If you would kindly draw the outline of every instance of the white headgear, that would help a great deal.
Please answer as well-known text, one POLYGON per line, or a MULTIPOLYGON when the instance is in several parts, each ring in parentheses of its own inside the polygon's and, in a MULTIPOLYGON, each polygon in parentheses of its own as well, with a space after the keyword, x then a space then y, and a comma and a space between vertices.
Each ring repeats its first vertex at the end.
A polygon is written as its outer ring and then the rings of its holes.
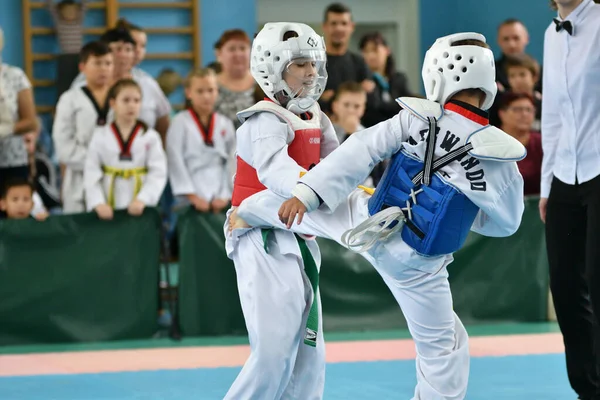
POLYGON ((308 25, 300 23, 280 22, 276 23, 267 23, 253 41, 250 66, 252 75, 263 91, 270 99, 292 111, 298 113, 307 111, 319 98, 323 92, 327 81, 326 62, 326 54, 324 40, 308 25), (293 91, 283 79, 283 73, 294 60, 303 60, 314 62, 317 72, 315 76, 302 92, 299 97, 299 90, 293 91), (290 31, 296 32, 298 36, 283 41, 284 34, 290 31))
POLYGON ((451 96, 462 90, 469 89, 481 89, 486 95, 481 108, 485 110, 489 109, 492 105, 497 92, 497 86, 495 80, 495 67, 494 56, 491 50, 483 47, 469 45, 451 46, 458 41, 472 39, 486 42, 486 38, 482 35, 477 33, 458 33, 437 39, 425 55, 422 73, 427 99, 445 104, 451 96))

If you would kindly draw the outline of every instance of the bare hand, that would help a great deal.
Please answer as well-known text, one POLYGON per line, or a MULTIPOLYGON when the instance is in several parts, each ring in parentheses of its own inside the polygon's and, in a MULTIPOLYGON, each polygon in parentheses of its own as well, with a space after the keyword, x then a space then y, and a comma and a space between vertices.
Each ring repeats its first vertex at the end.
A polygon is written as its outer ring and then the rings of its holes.
POLYGON ((214 199, 211 204, 211 207, 214 213, 217 214, 221 212, 229 203, 229 200, 225 199, 214 199))
POLYGON ((547 208, 548 198, 540 198, 539 203, 539 209, 540 217, 543 223, 546 223, 546 212, 547 208))
POLYGON ((128 207, 128 213, 133 216, 141 216, 143 213, 145 206, 145 204, 139 200, 136 199, 131 202, 128 207))
POLYGON ((44 221, 48 218, 49 214, 46 212, 42 212, 35 214, 34 217, 37 221, 44 221))
POLYGON ((210 203, 206 200, 194 194, 189 194, 191 195, 187 195, 187 197, 189 201, 196 210, 202 212, 208 212, 210 209, 210 203))
POLYGON ((101 204, 95 207, 95 211, 100 219, 105 220, 112 220, 114 215, 113 210, 111 207, 106 204, 101 204))
POLYGON ((298 217, 297 225, 298 225, 302 222, 303 216, 307 210, 303 203, 298 199, 298 198, 294 197, 288 200, 283 203, 278 212, 279 218, 282 223, 286 224, 287 228, 290 229, 297 215, 298 217))

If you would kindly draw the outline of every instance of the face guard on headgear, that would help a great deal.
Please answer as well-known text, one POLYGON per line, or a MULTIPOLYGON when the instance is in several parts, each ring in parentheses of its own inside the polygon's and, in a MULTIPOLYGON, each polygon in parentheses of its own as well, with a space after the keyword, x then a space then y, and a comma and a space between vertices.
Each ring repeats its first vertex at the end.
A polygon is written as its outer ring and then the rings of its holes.
POLYGON ((251 74, 264 92, 269 98, 292 112, 299 113, 307 111, 319 98, 323 92, 327 81, 326 62, 326 52, 323 38, 317 35, 315 31, 307 25, 299 23, 267 23, 254 40, 251 53, 251 74), (283 40, 284 34, 290 31, 294 32, 299 36, 283 40), (291 83, 286 82, 285 76, 291 83))
POLYGON ((426 53, 422 71, 422 76, 427 98, 429 100, 444 104, 457 92, 467 89, 481 89, 485 94, 485 99, 480 108, 488 110, 492 105, 497 92, 497 86, 495 80, 495 66, 493 52, 489 49, 473 45, 452 47, 453 43, 463 40, 472 39, 481 41, 485 43, 486 39, 483 35, 475 33, 459 33, 439 38, 426 53))

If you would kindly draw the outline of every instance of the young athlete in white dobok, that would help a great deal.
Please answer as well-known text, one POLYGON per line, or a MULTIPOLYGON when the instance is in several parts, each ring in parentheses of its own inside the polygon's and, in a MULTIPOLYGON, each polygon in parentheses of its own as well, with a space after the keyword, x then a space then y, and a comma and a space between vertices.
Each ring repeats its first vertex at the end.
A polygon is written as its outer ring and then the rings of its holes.
POLYGON ((98 41, 86 44, 80 51, 80 68, 84 74, 84 81, 82 86, 74 87, 62 94, 57 104, 52 133, 54 144, 59 162, 65 166, 62 188, 63 213, 67 214, 86 212, 85 202, 83 172, 89 143, 96 128, 110 123, 109 114, 108 94, 111 84, 113 69, 113 55, 110 48, 106 43, 98 41))
POLYGON ((428 100, 412 98, 397 99, 403 109, 398 115, 373 127, 354 134, 329 156, 300 179, 293 191, 295 197, 286 201, 276 193, 265 191, 247 199, 238 208, 232 222, 233 234, 243 226, 290 228, 296 232, 329 238, 360 252, 375 266, 401 307, 416 345, 417 382, 413 399, 426 400, 456 400, 465 398, 469 372, 468 334, 453 309, 447 267, 453 259, 452 254, 462 246, 470 230, 489 236, 509 236, 518 229, 524 208, 523 197, 523 180, 515 163, 526 155, 524 147, 509 135, 489 125, 486 110, 491 106, 496 93, 494 58, 481 34, 461 33, 438 39, 426 54, 422 73, 428 100), (375 192, 355 188, 368 176, 374 165, 389 157, 391 161, 375 192))
MULTIPOLYGON (((255 399, 268 400, 291 399, 313 400, 322 398, 324 386, 325 360, 318 288, 319 248, 314 240, 306 240, 286 230, 239 229, 229 235, 229 219, 225 225, 227 255, 234 260, 241 303, 249 336, 251 355, 224 399, 238 400, 255 399)), ((231 203, 235 208, 246 198, 267 188, 282 196, 289 197, 299 177, 337 147, 338 141, 332 124, 316 103, 326 85, 326 55, 323 39, 304 23, 270 23, 265 25, 253 42, 251 54, 251 73, 269 99, 261 102, 237 114, 240 120, 245 121, 237 131, 237 166, 231 203)), ((228 220, 233 213, 233 209, 228 211, 228 220)))
POLYGON ((167 177, 167 163, 159 133, 138 119, 142 102, 142 92, 140 86, 132 79, 118 80, 110 90, 108 97, 110 106, 114 114, 114 122, 96 129, 89 146, 84 169, 84 184, 87 211, 95 211, 101 219, 113 219, 113 210, 127 209, 130 215, 140 216, 146 206, 156 206, 166 185, 167 177))
POLYGON ((216 75, 213 70, 206 68, 192 71, 185 80, 185 89, 186 97, 190 102, 190 107, 178 113, 170 124, 167 134, 167 149, 170 186, 179 204, 190 204, 197 210, 203 212, 220 212, 230 204, 232 185, 230 176, 232 155, 235 143, 235 132, 233 122, 223 115, 214 111, 214 107, 218 94, 216 75))

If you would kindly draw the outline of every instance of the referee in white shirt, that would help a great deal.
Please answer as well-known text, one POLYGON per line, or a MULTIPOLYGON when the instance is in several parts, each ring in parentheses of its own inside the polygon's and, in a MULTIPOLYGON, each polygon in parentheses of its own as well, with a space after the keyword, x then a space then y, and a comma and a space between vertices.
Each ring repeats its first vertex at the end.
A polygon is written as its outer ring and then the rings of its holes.
POLYGON ((559 14, 545 31, 543 70, 542 135, 543 155, 540 209, 540 215, 546 226, 547 249, 550 267, 550 284, 559 325, 564 339, 568 377, 572 387, 582 400, 600 399, 600 262, 600 6, 591 0, 553 0, 559 14))

